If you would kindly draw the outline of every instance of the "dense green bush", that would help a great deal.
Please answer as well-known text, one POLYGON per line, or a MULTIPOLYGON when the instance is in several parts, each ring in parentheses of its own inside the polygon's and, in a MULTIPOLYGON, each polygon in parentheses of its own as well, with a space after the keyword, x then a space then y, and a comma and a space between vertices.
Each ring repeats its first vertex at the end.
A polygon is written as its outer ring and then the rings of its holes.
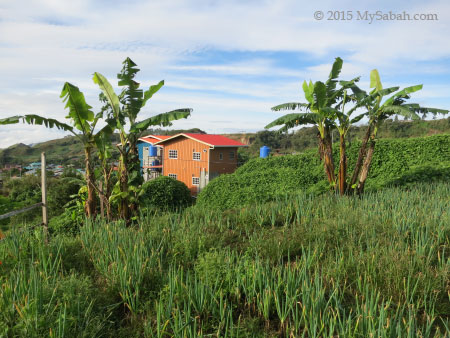
MULTIPOLYGON (((434 173, 429 173, 436 178, 436 171, 441 171, 445 172, 445 163, 450 163, 450 134, 445 134, 418 138, 394 139, 381 139, 377 141, 374 155, 368 179, 366 185, 366 189, 371 190, 376 190, 392 184, 394 181, 398 184, 402 182, 402 176, 409 176, 409 182, 411 182, 411 171, 417 170, 418 167, 431 167, 435 169, 434 173)), ((353 144, 350 152, 351 158, 348 160, 352 170, 359 147, 359 144, 353 144)), ((415 182, 419 182, 429 180, 423 176, 415 176, 415 182)), ((446 175, 441 175, 444 180, 446 175)))
POLYGON ((154 207, 166 210, 166 209, 173 210, 185 207, 191 204, 192 200, 189 189, 187 187, 184 183, 166 176, 161 176, 143 184, 142 189, 143 189, 141 197, 141 207, 154 207))
MULTIPOLYGON (((284 195, 299 192, 320 193, 327 191, 329 187, 320 161, 316 150, 309 150, 299 155, 275 156, 263 159, 257 158, 249 161, 230 175, 223 175, 211 181, 205 189, 199 194, 197 205, 218 208, 222 210, 241 206, 249 203, 270 201, 284 195)), ((445 180, 449 180, 450 146, 450 135, 437 135, 420 138, 394 139, 379 139, 377 143, 368 179, 366 185, 366 191, 371 191, 392 185, 401 185, 414 182, 445 180)), ((348 171, 352 172, 361 143, 357 141, 348 145, 348 171)), ((334 146, 334 160, 338 170, 339 148, 334 146)))

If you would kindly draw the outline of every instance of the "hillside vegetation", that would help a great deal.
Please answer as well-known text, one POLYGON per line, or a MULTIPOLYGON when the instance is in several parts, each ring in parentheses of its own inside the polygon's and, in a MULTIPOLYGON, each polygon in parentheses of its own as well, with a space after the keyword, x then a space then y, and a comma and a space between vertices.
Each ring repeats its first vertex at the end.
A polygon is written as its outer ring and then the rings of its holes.
MULTIPOLYGON (((249 148, 241 150, 245 158, 259 156, 259 148, 264 145, 269 146, 273 152, 287 153, 300 152, 313 148, 317 148, 318 144, 316 127, 305 127, 289 133, 282 134, 272 131, 266 130, 255 133, 241 134, 228 134, 227 136, 247 144, 249 144, 249 148)), ((420 137, 446 133, 450 133, 450 118, 445 119, 427 120, 387 120, 380 127, 378 133, 378 138, 399 138, 420 137)), ((367 126, 351 126, 348 132, 348 137, 350 141, 361 140, 366 132, 367 126)), ((337 144, 339 136, 336 130, 333 134, 334 138, 333 141, 337 144)))
MULTIPOLYGON (((4 149, 0 149, 0 167, 5 164, 20 164, 25 165, 33 162, 40 161, 41 152, 46 152, 47 163, 64 164, 73 164, 82 167, 84 162, 84 156, 83 147, 80 141, 75 136, 66 136, 66 137, 36 144, 31 146, 20 143, 4 149)), ((195 129, 185 130, 172 130, 150 129, 142 135, 155 134, 165 134, 170 135, 182 132, 192 132, 205 133, 201 130, 196 128, 195 129)), ((115 134, 111 136, 111 141, 114 145, 119 142, 119 136, 115 134)), ((118 152, 113 147, 113 156, 118 157, 118 152)))
POLYGON ((44 244, 41 230, 11 231, 0 246, 0 336, 43 337, 53 336, 108 337, 332 337, 445 337, 450 333, 450 314, 448 288, 450 241, 450 183, 416 185, 410 189, 392 188, 358 197, 338 197, 330 194, 318 197, 299 194, 289 199, 222 212, 191 207, 182 213, 149 213, 141 218, 138 226, 126 228, 123 223, 87 222, 74 237, 59 235, 52 237, 48 246, 44 244))
MULTIPOLYGON (((48 163, 63 164, 73 164, 82 167, 84 159, 82 144, 73 136, 66 137, 37 144, 31 146, 20 143, 5 149, 0 149, 0 166, 7 164, 28 164, 32 162, 39 161, 41 152, 45 151, 48 163)), ((263 131, 256 133, 245 133, 227 134, 226 136, 244 143, 249 144, 249 148, 241 150, 244 159, 259 156, 259 148, 265 144, 273 150, 277 149, 284 153, 298 152, 303 150, 317 147, 317 131, 315 127, 298 129, 294 134, 279 134, 273 131, 263 131)), ((450 118, 445 119, 413 121, 388 121, 381 126, 379 134, 380 138, 399 138, 416 137, 444 133, 450 133, 450 118)), ((182 132, 204 133, 201 129, 180 130, 150 129, 142 135, 152 134, 171 135, 182 132)), ((349 132, 351 140, 361 140, 365 127, 352 127, 349 132)), ((119 140, 117 135, 113 135, 112 142, 116 144, 119 140)))
MULTIPOLYGON (((313 149, 298 155, 275 156, 264 159, 258 158, 251 160, 241 167, 233 174, 223 175, 211 181, 198 197, 197 205, 217 208, 223 210, 237 207, 258 201, 269 201, 285 195, 299 192, 320 193, 328 190, 328 186, 317 151, 313 149)), ((418 138, 392 139, 382 139, 378 142, 366 187, 369 191, 392 185, 403 185, 421 181, 450 180, 450 134, 445 134, 418 138)), ((349 171, 353 170, 352 165, 355 161, 360 144, 356 140, 348 148, 348 155, 349 171)), ((338 159, 338 148, 334 147, 334 159, 338 159)))

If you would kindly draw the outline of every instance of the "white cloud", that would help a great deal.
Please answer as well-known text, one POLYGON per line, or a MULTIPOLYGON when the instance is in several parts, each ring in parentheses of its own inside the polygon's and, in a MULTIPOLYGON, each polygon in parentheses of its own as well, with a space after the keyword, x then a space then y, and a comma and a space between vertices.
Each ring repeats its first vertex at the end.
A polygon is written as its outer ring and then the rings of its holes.
MULTIPOLYGON (((169 109, 180 106, 190 106, 196 109, 191 119, 176 124, 199 127, 212 131, 235 129, 255 129, 265 125, 274 115, 269 110, 272 105, 287 101, 303 100, 300 88, 303 79, 324 79, 328 75, 333 58, 339 54, 344 60, 342 76, 346 78, 362 75, 365 83, 372 68, 378 68, 381 75, 398 76, 398 83, 407 83, 411 77, 418 80, 407 84, 424 83, 424 90, 415 96, 427 105, 448 103, 449 82, 425 83, 421 76, 432 79, 449 73, 450 43, 448 35, 450 23, 450 4, 444 1, 416 2, 401 5, 390 2, 339 2, 323 1, 319 3, 292 0, 278 1, 130 1, 87 1, 29 0, 0 3, 0 118, 24 112, 36 112, 63 119, 65 115, 59 95, 63 82, 68 81, 80 87, 91 105, 97 107, 98 88, 90 79, 95 70, 114 80, 124 58, 129 55, 142 69, 138 79, 146 86, 166 78, 166 87, 154 97, 152 108, 169 109), (370 11, 424 13, 437 13, 439 21, 389 21, 369 23, 362 21, 315 21, 312 15, 317 10, 335 10, 370 11), (298 53, 299 62, 284 63, 277 55, 281 52, 298 53), (213 122, 225 120, 220 116, 226 116, 230 123, 213 122), (232 54, 245 55, 243 61, 232 54), (212 52, 218 57, 205 57, 212 52), (224 50, 228 53, 225 58, 221 54, 224 50)), ((7 132, 0 128, 4 146, 17 142, 17 134, 23 139, 43 140, 50 135, 47 131, 23 131, 14 127, 7 132), (4 135, 14 130, 14 137, 4 135)))

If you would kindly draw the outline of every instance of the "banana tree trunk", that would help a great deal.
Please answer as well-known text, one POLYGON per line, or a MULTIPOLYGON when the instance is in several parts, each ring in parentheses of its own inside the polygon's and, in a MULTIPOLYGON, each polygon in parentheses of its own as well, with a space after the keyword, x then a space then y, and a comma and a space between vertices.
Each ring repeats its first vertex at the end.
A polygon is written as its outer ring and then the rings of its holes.
POLYGON ((323 148, 324 154, 323 152, 324 167, 327 177, 328 180, 331 185, 334 186, 336 181, 334 171, 334 165, 332 147, 332 143, 330 134, 329 129, 325 129, 325 132, 323 140, 323 148))
POLYGON ((102 196, 103 202, 106 207, 106 218, 107 220, 111 220, 111 205, 109 201, 109 199, 111 195, 112 190, 110 181, 113 168, 109 168, 108 169, 106 165, 103 168, 103 177, 104 181, 102 192, 102 196))
POLYGON ((365 135, 362 141, 359 151, 358 156, 349 185, 347 187, 347 193, 348 193, 354 189, 353 187, 356 183, 361 170, 366 152, 367 144, 369 140, 371 132, 371 124, 369 124, 365 135))
POLYGON ((341 133, 340 136, 340 157, 339 168, 338 179, 339 193, 341 196, 344 195, 346 188, 347 165, 346 148, 345 139, 345 135, 341 133))
MULTIPOLYGON (((136 172, 140 175, 134 175, 132 181, 128 183, 134 186, 137 187, 141 186, 143 182, 143 178, 140 174, 140 169, 141 171, 139 156, 136 144, 136 140, 130 142, 130 151, 128 155, 128 172, 136 172)), ((134 196, 133 201, 129 203, 130 207, 130 215, 137 215, 139 205, 138 205, 136 196, 134 196)))
POLYGON ((92 167, 92 163, 91 159, 92 149, 91 147, 85 147, 85 162, 86 178, 88 195, 87 199, 85 203, 85 212, 88 218, 94 218, 96 214, 96 197, 94 183, 95 185, 95 180, 94 171, 92 167))
POLYGON ((130 214, 128 190, 128 157, 126 153, 121 155, 119 167, 119 179, 120 191, 122 195, 120 199, 119 208, 120 217, 128 223, 130 222, 130 214))
MULTIPOLYGON (((317 133, 318 141, 318 150, 321 162, 322 161, 323 161, 325 151, 324 148, 324 143, 322 138, 320 134, 320 132, 317 133)), ((326 174, 326 171, 325 172, 326 174)))
POLYGON ((362 194, 364 192, 364 188, 365 182, 368 176, 369 171, 372 160, 376 142, 375 141, 375 137, 373 137, 370 141, 369 147, 362 167, 357 188, 357 192, 358 194, 362 194))

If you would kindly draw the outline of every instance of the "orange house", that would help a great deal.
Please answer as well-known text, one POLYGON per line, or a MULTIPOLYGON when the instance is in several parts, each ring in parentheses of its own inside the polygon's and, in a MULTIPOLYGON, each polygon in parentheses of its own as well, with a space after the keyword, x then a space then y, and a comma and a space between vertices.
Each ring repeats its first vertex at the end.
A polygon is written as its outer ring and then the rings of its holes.
POLYGON ((185 133, 182 133, 165 139, 155 143, 155 145, 163 146, 162 173, 164 176, 168 176, 183 182, 190 190, 192 195, 197 195, 206 185, 211 180, 221 174, 230 173, 234 172, 237 167, 237 151, 239 147, 248 147, 246 145, 221 135, 185 133))

